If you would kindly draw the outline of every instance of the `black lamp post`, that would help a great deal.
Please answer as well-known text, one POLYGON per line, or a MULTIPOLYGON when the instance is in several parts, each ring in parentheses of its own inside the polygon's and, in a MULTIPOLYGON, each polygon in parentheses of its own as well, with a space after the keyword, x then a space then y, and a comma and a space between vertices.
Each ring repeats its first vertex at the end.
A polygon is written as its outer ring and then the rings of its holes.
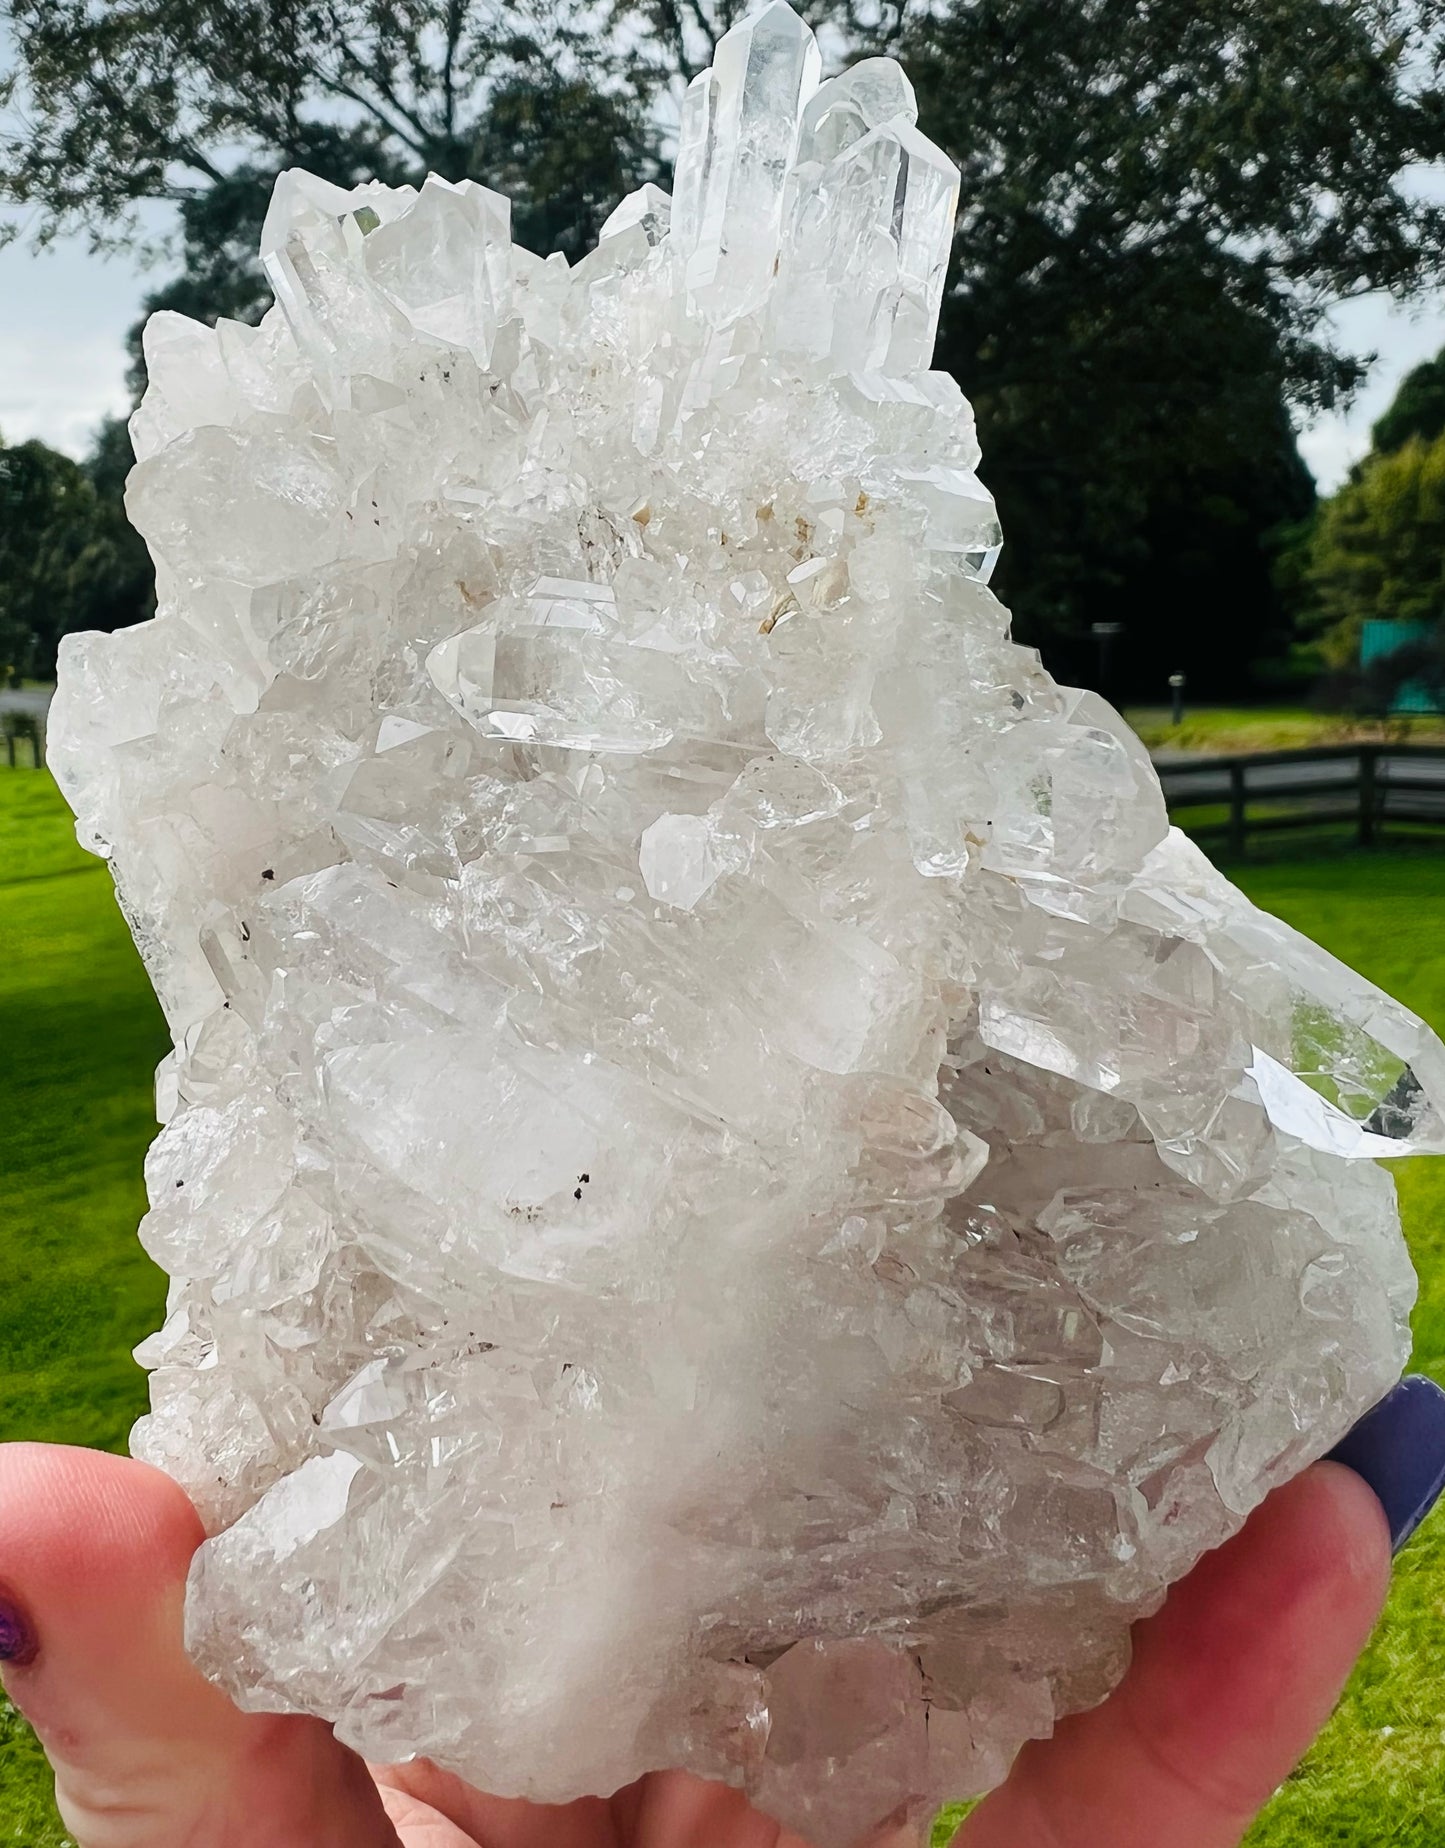
POLYGON ((1091 633, 1098 646, 1098 677, 1099 691, 1107 693, 1112 687, 1113 648, 1117 639, 1124 632, 1124 623, 1117 622, 1095 622, 1091 624, 1091 633))

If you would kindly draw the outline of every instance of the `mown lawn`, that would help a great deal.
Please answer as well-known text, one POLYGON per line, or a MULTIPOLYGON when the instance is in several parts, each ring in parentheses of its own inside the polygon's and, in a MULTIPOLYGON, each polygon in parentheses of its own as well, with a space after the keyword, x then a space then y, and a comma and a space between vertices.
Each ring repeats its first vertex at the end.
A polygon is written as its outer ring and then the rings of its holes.
MULTIPOLYGON (((28 1437, 122 1448, 129 1425, 144 1405, 143 1384, 128 1351, 162 1317, 164 1281, 141 1253, 133 1232, 143 1207, 140 1160, 154 1128, 150 1080, 166 1036, 113 900, 105 868, 76 847, 63 805, 47 775, 0 771, 0 1046, 6 1054, 0 1112, 0 1257, 8 1287, 0 1303, 0 1439, 28 1437)), ((1323 1739, 1250 1836, 1250 1848, 1428 1848, 1445 1841, 1445 1521, 1444 1515, 1403 1556, 1387 1618, 1323 1739)), ((1445 851, 1399 849, 1362 857, 1344 851, 1233 869, 1253 898, 1313 935, 1441 1026, 1445 1026, 1445 851)), ((1445 1381, 1445 1162, 1401 1164, 1401 1200, 1422 1280, 1415 1363, 1445 1381)), ((25 1729, 0 1702, 0 1848, 62 1848, 67 1839, 54 1815, 44 1764, 25 1729)))
MULTIPOLYGON (((130 1424, 144 1407, 143 1379, 129 1351, 163 1312, 164 1278, 143 1255, 133 1233, 144 1204, 139 1164, 154 1128, 152 1074, 167 1042, 156 1006, 116 907, 105 865, 77 848, 65 807, 47 774, 0 770, 0 1160, 0 1260, 7 1286, 0 1296, 0 1439, 27 1437, 123 1449, 130 1424)), ((55 1816, 47 1771, 32 1737, 0 1702, 0 1844, 58 1848, 68 1840, 55 1816)))
POLYGON ((1151 750, 1166 749, 1210 753, 1226 753, 1302 748, 1324 744, 1370 741, 1445 743, 1445 718, 1428 716, 1401 719, 1385 725, 1377 721, 1309 711, 1303 707, 1203 707, 1187 710, 1182 725, 1174 726, 1169 708, 1127 708, 1125 716, 1151 750))
MULTIPOLYGON (((1445 1834, 1445 1514, 1424 1528, 1400 1559, 1388 1612, 1325 1734, 1295 1776, 1288 1780, 1248 1840, 1251 1848, 1436 1848, 1445 1834)), ((1345 853, 1316 860, 1231 869, 1255 901, 1305 931, 1445 1031, 1445 850, 1424 847, 1411 852, 1345 853)), ((1395 1163, 1405 1227, 1421 1279, 1413 1367, 1445 1383, 1445 1159, 1395 1163)))

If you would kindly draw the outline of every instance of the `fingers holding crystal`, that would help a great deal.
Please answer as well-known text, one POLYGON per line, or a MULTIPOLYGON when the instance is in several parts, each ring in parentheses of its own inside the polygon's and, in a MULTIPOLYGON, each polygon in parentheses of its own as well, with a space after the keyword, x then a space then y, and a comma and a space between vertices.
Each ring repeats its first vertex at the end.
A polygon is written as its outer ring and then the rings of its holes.
POLYGON ((1210 1555, 1172 1591, 1161 1612, 1134 1629, 1134 1663, 1106 1704, 1062 1723, 1052 1739, 1025 1747, 1007 1783, 979 1807, 956 1839, 957 1848, 1153 1848, 1235 1848, 1256 1812, 1287 1775, 1326 1718, 1381 1609, 1388 1581, 1390 1536, 1379 1502, 1360 1479, 1336 1464, 1311 1469, 1271 1497, 1233 1540, 1210 1555))
POLYGON ((398 1848, 366 1768, 317 1721, 241 1715, 188 1661, 181 1641, 186 1571, 203 1532, 189 1501, 169 1478, 143 1464, 98 1453, 34 1445, 0 1447, 0 1575, 5 1582, 0 1634, 7 1692, 33 1724, 52 1761, 61 1813, 81 1848, 344 1848, 398 1848))
POLYGON ((1440 1051, 1424 1029, 1266 925, 1170 831, 1148 754, 1099 700, 1054 685, 984 586, 1000 537, 962 390, 927 367, 956 177, 918 135, 902 74, 867 64, 818 89, 814 42, 788 7, 770 4, 737 28, 685 104, 675 199, 643 189, 576 268, 509 245, 503 206, 476 188, 339 191, 288 178, 269 235, 281 301, 259 329, 156 327, 131 507, 162 562, 158 618, 120 635, 67 638, 51 761, 116 877, 175 1036, 143 1240, 175 1279, 167 1327, 143 1348, 154 1406, 136 1441, 187 1485, 215 1538, 191 1576, 192 1646, 238 1701, 318 1711, 376 1760, 424 1752, 481 1785, 563 1804, 666 1763, 736 1780, 819 1848, 1001 1778, 1017 1745, 1111 1685, 1129 1618, 1390 1387, 1405 1357, 1413 1285, 1387 1176, 1338 1154, 1429 1145, 1440 1051))

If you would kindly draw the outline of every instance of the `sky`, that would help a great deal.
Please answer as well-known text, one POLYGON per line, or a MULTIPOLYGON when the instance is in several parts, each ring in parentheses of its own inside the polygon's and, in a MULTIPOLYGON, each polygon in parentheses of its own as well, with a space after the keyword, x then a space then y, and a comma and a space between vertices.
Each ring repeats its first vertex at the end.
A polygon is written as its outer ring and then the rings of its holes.
MULTIPOLYGON (((166 273, 142 271, 123 256, 102 257, 89 254, 81 237, 62 240, 38 254, 22 239, 0 250, 0 435, 7 443, 37 437, 76 456, 82 454, 102 417, 127 411, 125 336, 140 312, 141 299, 166 273)), ((1368 450, 1370 426, 1385 408, 1405 371, 1445 347, 1445 297, 1435 297, 1407 312, 1378 297, 1353 301, 1336 312, 1340 334, 1352 349, 1379 353, 1376 366, 1348 412, 1324 417, 1300 433, 1301 450, 1323 492, 1338 486, 1352 462, 1368 450)))

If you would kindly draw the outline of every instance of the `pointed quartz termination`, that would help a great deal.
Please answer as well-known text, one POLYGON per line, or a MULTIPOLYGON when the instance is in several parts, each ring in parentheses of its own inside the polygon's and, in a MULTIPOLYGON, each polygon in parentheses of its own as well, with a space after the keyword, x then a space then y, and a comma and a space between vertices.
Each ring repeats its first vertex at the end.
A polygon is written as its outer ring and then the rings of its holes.
POLYGON ((1150 854, 1124 907, 1124 917, 1202 945, 1236 996, 1250 1004, 1265 1031, 1257 1031, 1249 1077, 1276 1129, 1321 1152, 1356 1159, 1445 1152, 1445 1052, 1436 1036, 1405 1007, 1290 926, 1248 904, 1187 838, 1173 830, 1150 854))
MULTIPOLYGON (((373 182, 347 190, 295 169, 281 176, 267 216, 262 239, 263 268, 301 349, 329 373, 342 344, 362 329, 370 338, 378 374, 403 329, 411 328, 431 336, 438 346, 467 350, 487 364, 496 332, 511 307, 511 228, 509 200, 470 180, 453 183, 429 174, 422 191, 430 209, 421 215, 410 211, 418 196, 413 187, 392 188, 373 182)), ((348 396, 339 379, 331 384, 332 395, 348 396)))
POLYGON ((784 0, 778 0, 740 22, 719 42, 714 67, 694 80, 685 98, 679 137, 672 238, 686 266, 687 289, 707 320, 724 325, 749 312, 767 297, 775 271, 787 178, 795 157, 801 112, 819 84, 820 57, 813 33, 784 0))
POLYGON ((413 187, 390 188, 374 181, 348 190, 294 168, 280 175, 263 228, 260 253, 265 274, 301 354, 310 365, 327 402, 338 408, 351 399, 350 376, 381 369, 407 324, 361 277, 357 261, 367 232, 402 218, 418 196, 413 187), (345 349, 349 365, 340 361, 345 349))
POLYGON ((432 174, 423 187, 432 208, 426 217, 375 225, 366 233, 362 252, 366 270, 412 326, 434 337, 439 344, 471 352, 482 366, 488 364, 496 334, 511 308, 511 208, 508 199, 469 179, 453 184, 432 174))
POLYGON ((914 91, 898 65, 877 58, 862 63, 818 89, 803 116, 798 159, 788 190, 779 281, 773 312, 775 337, 783 348, 833 360, 849 369, 897 374, 926 369, 931 362, 956 214, 959 176, 952 162, 917 129, 914 91))
POLYGON ((860 62, 819 87, 806 107, 802 120, 798 157, 799 164, 815 162, 825 165, 872 130, 893 122, 917 124, 918 112, 914 88, 899 64, 892 59, 872 58, 860 62))
POLYGON ((426 664, 430 680, 450 705, 483 736, 584 752, 607 751, 622 754, 652 751, 670 740, 673 728, 647 706, 665 710, 672 689, 665 657, 642 652, 652 674, 633 666, 631 649, 615 639, 615 600, 610 589, 590 583, 540 578, 527 596, 496 620, 451 637, 432 650, 426 664))
POLYGON ((624 198, 604 222, 599 233, 600 243, 615 238, 636 227, 641 227, 649 246, 657 246, 669 236, 672 213, 671 196, 650 181, 624 198))

